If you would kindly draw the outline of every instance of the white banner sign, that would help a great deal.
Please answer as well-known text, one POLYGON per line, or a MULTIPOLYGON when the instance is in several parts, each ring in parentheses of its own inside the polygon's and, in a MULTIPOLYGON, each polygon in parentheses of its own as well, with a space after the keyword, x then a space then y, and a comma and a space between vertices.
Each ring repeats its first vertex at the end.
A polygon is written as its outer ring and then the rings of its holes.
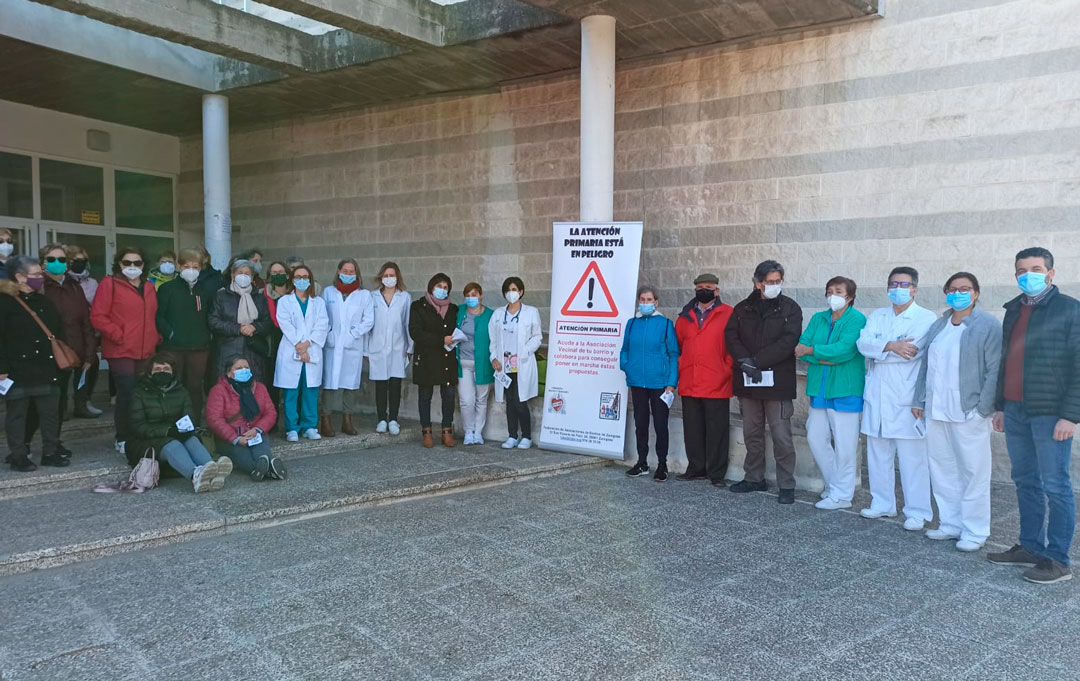
POLYGON ((642 230, 642 222, 616 222, 612 223, 554 223, 551 312, 544 410, 540 441, 541 448, 622 459, 627 420, 628 394, 625 375, 618 366, 625 322, 634 316, 642 230))

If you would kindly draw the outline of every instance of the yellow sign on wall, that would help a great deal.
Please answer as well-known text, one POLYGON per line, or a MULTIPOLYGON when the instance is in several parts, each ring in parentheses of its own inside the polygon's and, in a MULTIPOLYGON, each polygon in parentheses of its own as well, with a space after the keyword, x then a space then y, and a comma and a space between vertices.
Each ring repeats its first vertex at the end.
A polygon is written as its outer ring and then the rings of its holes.
POLYGON ((84 224, 101 224, 101 212, 94 210, 81 210, 81 222, 84 224))

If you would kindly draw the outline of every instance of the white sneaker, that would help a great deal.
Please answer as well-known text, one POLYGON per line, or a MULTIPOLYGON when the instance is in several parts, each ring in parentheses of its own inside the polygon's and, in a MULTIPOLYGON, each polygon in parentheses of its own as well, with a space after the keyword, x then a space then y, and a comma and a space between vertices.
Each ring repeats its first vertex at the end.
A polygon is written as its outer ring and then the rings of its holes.
POLYGON ((296 442, 299 440, 298 431, 288 431, 286 434, 286 440, 289 442, 296 442))
MULTIPOLYGON (((215 491, 222 489, 225 483, 226 478, 230 475, 233 469, 233 463, 228 456, 221 456, 215 463, 216 469, 210 482, 210 490, 215 491)), ((204 476, 207 474, 204 471, 204 476)))
POLYGON ((896 512, 886 512, 875 510, 871 508, 865 508, 860 511, 860 516, 864 518, 870 519, 891 518, 896 516, 896 512))
POLYGON ((86 411, 90 414, 94 416, 101 416, 104 412, 100 409, 89 403, 87 403, 85 407, 86 411))
POLYGON ((206 465, 196 467, 192 475, 193 489, 197 493, 210 491, 210 481, 213 479, 209 476, 204 479, 203 473, 206 469, 206 465))
POLYGON ((977 551, 983 547, 983 543, 960 539, 956 544, 957 550, 964 552, 972 552, 977 551))
POLYGON ((308 428, 303 433, 303 437, 312 440, 320 440, 321 436, 315 428, 308 428))
POLYGON ((126 455, 126 441, 116 441, 115 444, 115 448, 118 453, 126 455))
POLYGON ((485 444, 485 440, 480 432, 473 432, 473 445, 481 445, 485 444))
POLYGON ((463 442, 464 445, 471 445, 476 444, 474 434, 470 431, 466 431, 464 435, 463 442))
POLYGON ((500 446, 504 449, 512 449, 518 447, 518 441, 516 438, 510 437, 500 446))
POLYGON ((397 421, 393 420, 388 423, 388 429, 390 434, 395 436, 400 434, 400 426, 397 421))
POLYGON ((948 540, 958 540, 960 535, 937 528, 937 529, 928 530, 925 534, 928 539, 941 541, 948 540))
POLYGON ((820 495, 820 499, 825 500, 823 499, 828 499, 830 494, 830 490, 828 486, 827 485, 823 491, 822 491, 820 495))
POLYGON ((923 530, 925 523, 922 519, 914 518, 908 518, 904 520, 903 526, 906 531, 919 531, 923 530))
POLYGON ((526 450, 531 448, 532 444, 531 439, 527 438, 523 438, 518 442, 517 447, 519 449, 526 450))
POLYGON ((815 504, 816 508, 824 510, 834 510, 850 508, 853 505, 848 501, 842 501, 829 498, 825 498, 815 504))
POLYGON ((385 420, 378 421, 375 431, 377 433, 386 433, 388 424, 385 420))

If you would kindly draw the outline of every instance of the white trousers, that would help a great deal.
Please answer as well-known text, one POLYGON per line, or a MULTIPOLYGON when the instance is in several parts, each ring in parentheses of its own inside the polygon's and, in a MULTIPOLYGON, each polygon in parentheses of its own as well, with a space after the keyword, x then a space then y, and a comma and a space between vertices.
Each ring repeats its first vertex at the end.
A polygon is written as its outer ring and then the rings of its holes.
POLYGON ((476 385, 475 380, 475 360, 461 360, 462 375, 459 379, 457 387, 460 409, 465 433, 476 433, 482 436, 486 420, 487 404, 490 385, 476 385))
POLYGON ((823 476, 827 497, 836 501, 851 502, 855 487, 858 442, 860 434, 860 413, 840 412, 835 410, 810 408, 807 423, 808 441, 816 463, 823 476))
POLYGON ((904 516, 929 522, 933 517, 930 495, 930 481, 927 449, 925 439, 890 439, 867 436, 867 470, 872 497, 871 510, 892 514, 896 514, 895 481, 896 460, 899 459, 901 482, 905 503, 903 510, 904 516))
POLYGON ((960 535, 961 539, 984 544, 990 533, 991 505, 990 491, 991 471, 991 419, 977 416, 967 421, 958 423, 928 420, 927 440, 929 455, 929 469, 942 530, 960 535))

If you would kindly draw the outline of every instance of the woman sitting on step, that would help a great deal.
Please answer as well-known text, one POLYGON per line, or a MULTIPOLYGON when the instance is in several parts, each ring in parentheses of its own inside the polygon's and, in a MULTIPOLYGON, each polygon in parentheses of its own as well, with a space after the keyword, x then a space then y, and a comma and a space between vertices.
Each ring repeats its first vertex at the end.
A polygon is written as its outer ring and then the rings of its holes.
POLYGON ((206 423, 217 439, 217 449, 228 454, 238 468, 256 481, 271 479, 283 480, 286 476, 285 465, 273 455, 266 435, 274 425, 277 417, 276 409, 266 387, 253 375, 250 363, 244 356, 233 356, 225 361, 226 373, 210 391, 206 408, 206 423))

